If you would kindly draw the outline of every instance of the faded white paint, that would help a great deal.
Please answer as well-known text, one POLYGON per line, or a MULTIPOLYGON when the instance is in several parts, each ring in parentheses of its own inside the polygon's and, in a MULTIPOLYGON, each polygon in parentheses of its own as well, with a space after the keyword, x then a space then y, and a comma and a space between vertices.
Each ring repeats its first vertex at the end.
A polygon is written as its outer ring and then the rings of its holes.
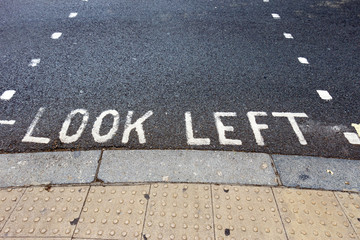
POLYGON ((0 120, 0 125, 14 125, 16 121, 14 120, 0 120))
POLYGON ((360 145, 360 140, 359 136, 355 133, 351 132, 344 132, 344 135, 346 139, 347 139, 350 144, 356 145, 360 145))
POLYGON ((331 95, 330 95, 328 91, 324 90, 317 90, 317 92, 321 99, 328 101, 332 100, 333 99, 331 95))
POLYGON ((185 112, 185 120, 186 130, 187 144, 190 145, 209 145, 210 143, 210 139, 208 138, 194 138, 194 135, 192 125, 192 121, 191 112, 185 112))
POLYGON ((15 90, 6 90, 0 97, 1 100, 5 100, 7 101, 11 99, 13 97, 16 92, 15 90))
POLYGON ((358 124, 352 123, 351 126, 354 127, 359 137, 360 137, 360 124, 358 124))
POLYGON ((279 14, 273 13, 271 14, 274 19, 280 19, 281 18, 279 14))
POLYGON ((268 3, 270 1, 268 0, 263 0, 263 2, 268 3))
POLYGON ((302 57, 298 57, 298 61, 303 64, 309 64, 308 60, 306 58, 302 57))
POLYGON ((76 12, 72 12, 69 14, 69 18, 74 18, 79 14, 76 12))
POLYGON ((50 139, 48 138, 40 137, 36 137, 32 136, 34 129, 42 115, 45 110, 45 108, 41 107, 38 111, 35 117, 29 127, 23 139, 22 138, 22 142, 39 143, 46 144, 50 142, 50 139))
POLYGON ((117 131, 119 126, 119 113, 115 110, 107 110, 103 112, 97 117, 92 129, 92 135, 96 143, 103 143, 113 138, 117 131), (103 135, 100 135, 100 129, 102 124, 103 118, 107 116, 108 115, 112 115, 113 117, 113 125, 112 127, 107 134, 103 135))
POLYGON ((265 112, 255 112, 251 111, 247 113, 247 115, 256 140, 256 143, 261 146, 263 146, 265 145, 264 140, 261 134, 260 130, 263 130, 268 129, 268 125, 266 124, 258 124, 255 117, 258 116, 267 116, 267 113, 265 112))
POLYGON ((295 117, 300 117, 305 118, 309 117, 304 113, 300 113, 282 112, 274 112, 271 114, 275 117, 286 117, 290 123, 295 133, 298 138, 301 145, 307 145, 307 142, 304 137, 295 119, 295 117))
POLYGON ((61 142, 66 143, 72 143, 78 140, 82 134, 87 124, 89 118, 89 114, 87 110, 85 109, 78 109, 71 111, 67 116, 67 117, 62 126, 61 130, 59 134, 59 138, 61 142), (67 135, 68 130, 70 126, 72 119, 76 114, 80 114, 83 115, 82 122, 78 129, 76 133, 70 136, 67 135))
POLYGON ((228 132, 233 132, 234 130, 233 126, 226 126, 222 123, 221 118, 222 117, 235 117, 237 116, 235 112, 215 112, 214 114, 215 122, 217 130, 219 136, 219 140, 220 144, 225 145, 242 145, 242 144, 241 140, 235 139, 230 139, 226 138, 225 133, 228 132))
POLYGON ((38 65, 39 64, 41 60, 39 58, 37 59, 32 59, 28 66, 34 67, 38 65))
POLYGON ((293 39, 293 38, 292 34, 288 33, 286 33, 284 32, 283 34, 285 38, 289 39, 293 39))
POLYGON ((51 37, 53 39, 57 39, 61 37, 62 33, 60 32, 56 32, 52 34, 51 37))
POLYGON ((148 112, 133 123, 131 123, 132 121, 133 111, 129 111, 127 117, 125 125, 124 133, 123 134, 122 143, 126 143, 129 141, 129 137, 130 133, 133 129, 135 129, 138 135, 140 145, 146 143, 145 134, 144 135, 143 125, 144 121, 153 115, 153 111, 148 111, 148 112))

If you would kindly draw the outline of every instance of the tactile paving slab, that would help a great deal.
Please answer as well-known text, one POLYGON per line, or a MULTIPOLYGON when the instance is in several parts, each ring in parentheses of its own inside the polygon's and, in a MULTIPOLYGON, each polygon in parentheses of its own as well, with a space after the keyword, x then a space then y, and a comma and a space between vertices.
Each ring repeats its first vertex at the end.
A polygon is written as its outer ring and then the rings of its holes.
POLYGON ((180 184, 153 184, 151 187, 151 191, 143 234, 143 240, 156 239, 214 239, 213 221, 212 212, 211 192, 210 185, 180 184))
POLYGON ((92 238, 101 239, 141 239, 141 233, 143 226, 148 198, 150 185, 142 185, 140 186, 101 186, 91 187, 90 191, 85 204, 77 226, 74 235, 77 238, 84 238, 88 239, 92 238))
POLYGON ((283 220, 287 235, 290 240, 295 239, 358 239, 351 225, 341 208, 333 192, 325 191, 308 190, 286 189, 274 188, 274 192, 278 205, 281 216, 283 220))
POLYGON ((274 197, 271 188, 266 187, 235 186, 215 185, 214 184, 212 194, 213 194, 214 216, 216 239, 273 239, 286 239, 285 232, 279 215, 274 197))
POLYGON ((0 232, 2 229, 17 203, 25 190, 24 188, 13 189, 9 188, 10 189, 0 189, 0 232))
POLYGON ((89 187, 82 186, 84 187, 55 187, 49 188, 45 187, 28 188, 22 197, 3 229, 0 236, 5 237, 71 237, 80 214, 89 187))
POLYGON ((337 192, 335 193, 348 218, 351 223, 357 234, 359 239, 360 239, 360 196, 359 194, 351 193, 337 192))

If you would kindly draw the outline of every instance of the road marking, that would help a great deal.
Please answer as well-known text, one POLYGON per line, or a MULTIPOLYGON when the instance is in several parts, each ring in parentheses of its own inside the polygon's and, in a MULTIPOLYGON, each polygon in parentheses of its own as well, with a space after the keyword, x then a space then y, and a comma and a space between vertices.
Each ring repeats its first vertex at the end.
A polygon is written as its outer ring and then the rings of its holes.
POLYGON ((302 57, 298 57, 298 61, 303 64, 309 64, 308 60, 306 58, 302 57))
POLYGON ((273 13, 271 14, 274 19, 280 19, 280 15, 275 13, 273 13))
POLYGON ((26 133, 26 134, 22 140, 22 142, 40 143, 46 144, 50 142, 50 140, 49 138, 37 137, 32 136, 33 130, 34 132, 35 127, 42 115, 45 109, 46 108, 41 107, 38 111, 34 119, 28 129, 26 133))
POLYGON ((14 95, 16 92, 15 90, 6 90, 0 97, 1 100, 3 100, 7 101, 11 99, 14 95))
POLYGON ((0 120, 0 124, 3 125, 14 125, 16 121, 14 120, 0 120))
POLYGON ((353 126, 355 129, 359 137, 360 137, 360 124, 358 124, 352 123, 351 126, 353 126))
POLYGON ((321 98, 322 99, 328 101, 332 100, 333 99, 331 95, 330 95, 328 91, 324 90, 317 90, 317 92, 321 98))
POLYGON ((226 138, 225 133, 228 132, 232 132, 234 131, 234 127, 232 126, 226 126, 222 123, 221 118, 222 117, 235 117, 237 116, 235 112, 215 112, 214 114, 215 122, 217 130, 219 136, 219 140, 220 144, 225 145, 242 145, 242 141, 237 139, 230 139, 226 138))
POLYGON ((78 140, 82 134, 88 122, 89 116, 89 114, 87 110, 85 109, 77 109, 72 111, 68 114, 68 115, 62 126, 61 130, 59 134, 59 138, 61 142, 66 143, 72 143, 78 140), (78 129, 76 133, 70 136, 67 135, 68 130, 70 126, 72 119, 76 114, 80 114, 83 115, 81 124, 78 129))
POLYGON ((52 34, 51 37, 53 39, 57 39, 61 37, 62 33, 60 32, 56 32, 52 34))
POLYGON ((145 144, 146 142, 145 136, 143 128, 143 122, 151 116, 153 115, 153 111, 149 111, 144 115, 138 119, 133 123, 131 123, 132 121, 133 111, 129 111, 127 117, 124 130, 122 141, 124 144, 128 142, 130 133, 134 128, 137 133, 138 133, 139 143, 141 144, 145 144))
POLYGON ((292 34, 288 33, 286 33, 284 32, 283 34, 285 38, 289 39, 293 39, 293 38, 292 34))
POLYGON ((119 126, 119 113, 115 110, 107 110, 103 112, 102 112, 99 117, 97 117, 92 129, 92 135, 95 141, 95 142, 102 143, 106 142, 111 139, 113 138, 117 131, 119 126), (103 118, 107 116, 108 115, 112 115, 113 117, 113 125, 112 127, 107 134, 103 135, 100 135, 100 129, 102 124, 103 118))
POLYGON ((275 117, 286 117, 290 123, 293 129, 296 134, 301 145, 307 145, 307 142, 304 137, 295 119, 295 117, 309 118, 308 117, 305 113, 298 113, 280 112, 274 112, 271 114, 275 117))
POLYGON ((69 18, 74 18, 79 14, 76 12, 72 12, 69 14, 69 18))
POLYGON ((263 2, 267 2, 266 3, 270 1, 268 0, 263 0, 263 2))
POLYGON ((28 66, 34 67, 38 65, 40 63, 40 59, 32 59, 28 66))
POLYGON ((350 144, 356 145, 360 145, 360 140, 359 136, 355 133, 349 132, 344 132, 344 135, 346 139, 347 139, 350 144))
POLYGON ((256 142, 259 146, 263 146, 265 145, 264 140, 261 134, 260 130, 263 130, 268 129, 268 125, 266 124, 258 124, 256 121, 256 116, 267 116, 266 112, 248 112, 247 115, 256 140, 256 142))
POLYGON ((186 130, 187 144, 190 145, 209 145, 210 143, 210 139, 208 138, 194 138, 193 130, 192 125, 192 121, 191 112, 185 112, 185 124, 186 130))

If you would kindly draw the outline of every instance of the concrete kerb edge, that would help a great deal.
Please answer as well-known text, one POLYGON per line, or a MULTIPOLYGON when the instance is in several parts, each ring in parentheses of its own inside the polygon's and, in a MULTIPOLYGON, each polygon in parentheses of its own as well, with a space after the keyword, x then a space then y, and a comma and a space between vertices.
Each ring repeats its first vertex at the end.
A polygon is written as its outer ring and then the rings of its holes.
MULTIPOLYGON (((126 181, 119 181, 109 182, 105 181, 95 182, 95 177, 101 167, 99 159, 101 155, 96 160, 97 164, 95 168, 94 176, 91 180, 84 182, 56 183, 49 182, 43 183, 39 182, 35 184, 31 183, 19 185, 18 184, 0 185, 0 189, 30 187, 45 187, 52 186, 50 187, 63 186, 103 186, 112 185, 117 186, 142 185, 158 183, 174 183, 203 184, 226 185, 232 186, 234 185, 261 186, 293 188, 327 190, 358 193, 360 192, 360 188, 355 188, 349 189, 343 188, 341 189, 337 186, 309 186, 302 184, 290 184, 285 180, 287 173, 279 164, 278 159, 280 157, 289 159, 293 161, 301 159, 313 160, 316 164, 317 161, 341 162, 350 161, 360 165, 360 161, 344 159, 324 158, 320 157, 284 155, 261 153, 263 155, 268 157, 271 159, 272 171, 282 182, 275 184, 242 183, 223 181, 180 181, 126 181)), ((221 153, 223 151, 183 150, 130 150, 135 151, 161 152, 166 151, 167 153, 180 151, 193 152, 221 153)), ((33 157, 40 153, 13 153, 9 154, 0 154, 0 162, 4 160, 3 156, 29 155, 34 155, 29 158, 35 158, 33 157)), ((46 152, 44 153, 59 154, 65 154, 63 153, 74 154, 74 151, 61 151, 59 152, 46 152)), ((100 153, 110 151, 131 151, 129 150, 112 150, 104 149, 101 151, 97 151, 100 153)), ((259 153, 234 152, 240 154, 261 154, 259 153)), ((6 164, 2 164, 0 168, 0 172, 3 171, 6 164)), ((80 151, 83 152, 96 152, 96 150, 91 150, 89 151, 80 151)), ((354 169, 341 169, 345 172, 354 169)), ((224 152, 227 153, 235 153, 233 152, 224 152)), ((347 177, 347 174, 343 175, 347 177)))

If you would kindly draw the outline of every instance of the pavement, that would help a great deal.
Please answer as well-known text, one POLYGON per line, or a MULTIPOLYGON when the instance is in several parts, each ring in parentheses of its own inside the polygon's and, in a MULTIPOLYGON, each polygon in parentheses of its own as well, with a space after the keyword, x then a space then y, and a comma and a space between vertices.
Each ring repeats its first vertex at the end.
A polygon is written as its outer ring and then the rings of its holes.
POLYGON ((360 161, 351 160, 257 153, 213 151, 167 150, 105 150, 74 151, 10 154, 0 154, 1 165, 0 170, 0 238, 5 239, 203 239, 360 239, 360 182, 360 161))

